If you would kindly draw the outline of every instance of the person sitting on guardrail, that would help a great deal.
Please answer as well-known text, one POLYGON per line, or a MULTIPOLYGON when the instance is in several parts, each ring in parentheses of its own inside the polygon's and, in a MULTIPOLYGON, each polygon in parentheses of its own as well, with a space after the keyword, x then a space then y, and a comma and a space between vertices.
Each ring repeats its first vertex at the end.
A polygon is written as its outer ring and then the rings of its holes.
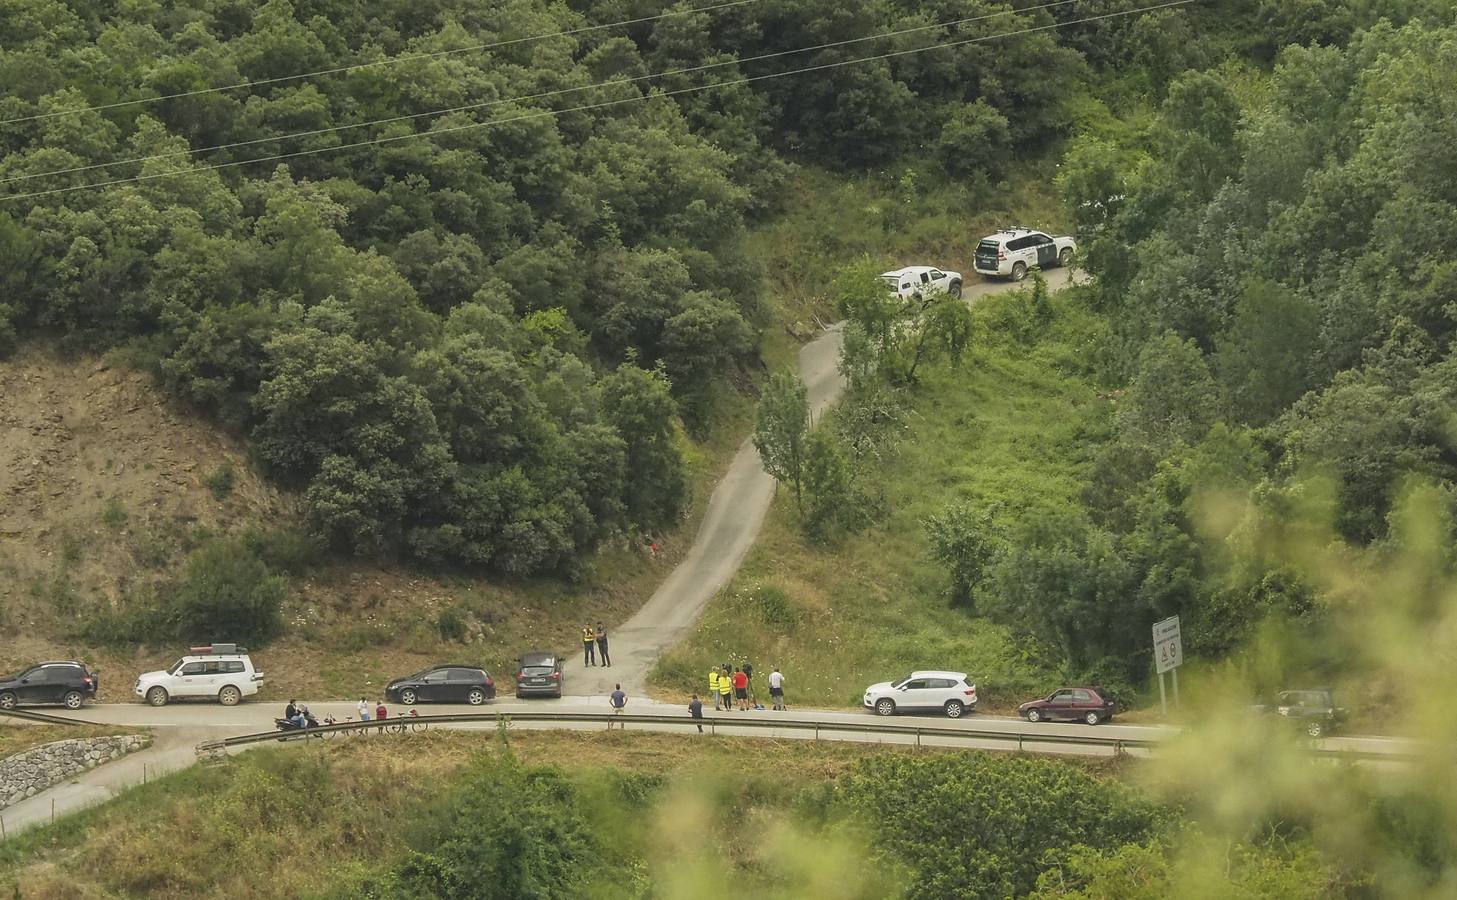
POLYGON ((388 710, 382 701, 377 701, 375 712, 375 718, 382 721, 388 718, 388 710))
MULTIPOLYGON (((615 687, 610 696, 609 701, 613 709, 615 715, 620 715, 624 710, 627 700, 626 694, 622 690, 619 682, 615 687)), ((612 730, 613 721, 609 719, 608 726, 608 730, 612 730)), ((619 727, 625 727, 623 723, 619 722, 619 727)))
POLYGON ((696 720, 696 723, 699 734, 703 732, 702 724, 703 714, 703 704, 696 693, 692 695, 688 707, 691 717, 696 720))

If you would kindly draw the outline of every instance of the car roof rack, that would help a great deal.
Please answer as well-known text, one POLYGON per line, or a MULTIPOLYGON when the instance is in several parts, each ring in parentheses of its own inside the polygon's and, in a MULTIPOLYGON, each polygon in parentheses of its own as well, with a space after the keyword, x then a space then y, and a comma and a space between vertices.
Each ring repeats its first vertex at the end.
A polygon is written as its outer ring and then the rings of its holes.
POLYGON ((194 655, 235 655, 247 653, 247 648, 239 646, 235 643, 213 643, 209 645, 190 647, 189 652, 194 655))

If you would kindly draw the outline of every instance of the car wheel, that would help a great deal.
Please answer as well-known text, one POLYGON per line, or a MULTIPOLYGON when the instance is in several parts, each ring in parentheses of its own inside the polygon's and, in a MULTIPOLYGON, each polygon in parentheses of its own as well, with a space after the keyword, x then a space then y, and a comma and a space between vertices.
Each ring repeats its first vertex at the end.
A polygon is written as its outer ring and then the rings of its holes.
POLYGON ((417 694, 414 690, 406 689, 400 692, 400 702, 406 706, 412 706, 416 705, 417 699, 417 694))
POLYGON ((1069 247, 1065 247, 1060 251, 1058 259, 1058 265, 1065 268, 1071 265, 1073 257, 1073 250, 1069 247))
POLYGON ((888 698, 882 698, 876 702, 875 707, 877 714, 884 716, 889 716, 894 714, 895 710, 895 705, 894 701, 888 698))
POLYGON ((1027 267, 1025 263, 1019 261, 1013 265, 1010 278, 1014 282, 1020 282, 1025 278, 1027 271, 1027 267))
POLYGON ((63 702, 68 709, 75 710, 81 709, 84 701, 83 695, 78 691, 73 690, 66 693, 63 698, 63 702))
POLYGON ((225 706, 235 706, 241 701, 241 692, 237 687, 229 685, 224 687, 219 691, 218 698, 220 703, 225 706))
POLYGON ((946 716, 953 719, 961 717, 964 710, 964 705, 961 701, 955 700, 951 700, 946 702, 944 709, 946 716))
POLYGON ((1323 724, 1318 721, 1310 721, 1306 727, 1306 732, 1309 737, 1315 739, 1322 737, 1324 730, 1323 724))
POLYGON ((485 702, 486 698, 485 693, 481 688, 472 688, 468 695, 467 702, 471 705, 480 705, 485 702))
POLYGON ((959 282, 954 282, 949 286, 948 294, 953 298, 959 299, 962 295, 962 284, 959 282))
POLYGON ((1093 726, 1097 725, 1101 720, 1099 714, 1094 711, 1090 711, 1084 716, 1084 720, 1088 725, 1093 726))
POLYGON ((10 710, 16 708, 17 702, 17 698, 15 693, 6 691, 8 692, 0 692, 0 709, 10 710))
POLYGON ((151 688, 147 691, 146 696, 147 701, 151 706, 158 707, 166 705, 169 699, 167 691, 163 688, 159 686, 151 688))
POLYGON ((1026 717, 1029 722, 1036 723, 1042 721, 1043 715, 1040 710, 1034 708, 1028 710, 1026 717))

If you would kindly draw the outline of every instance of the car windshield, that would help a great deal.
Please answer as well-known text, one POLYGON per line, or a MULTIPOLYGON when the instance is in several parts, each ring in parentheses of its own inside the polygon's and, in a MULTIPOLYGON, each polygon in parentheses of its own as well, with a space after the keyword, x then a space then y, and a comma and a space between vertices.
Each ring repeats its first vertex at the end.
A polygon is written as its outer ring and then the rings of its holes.
POLYGON ((523 668, 522 674, 528 676, 543 676, 551 674, 554 670, 554 666, 544 665, 531 665, 523 668))
POLYGON ((899 688, 911 680, 912 676, 909 675, 892 683, 891 688, 899 688))
POLYGON ((168 674, 174 675, 178 673, 186 662, 186 658, 181 658, 167 670, 168 674))

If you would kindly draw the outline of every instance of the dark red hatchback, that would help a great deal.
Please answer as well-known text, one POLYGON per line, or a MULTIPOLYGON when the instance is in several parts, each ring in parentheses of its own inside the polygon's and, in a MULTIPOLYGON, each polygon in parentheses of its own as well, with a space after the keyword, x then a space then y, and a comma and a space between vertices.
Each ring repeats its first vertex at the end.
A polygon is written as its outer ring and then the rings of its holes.
POLYGON ((1061 721, 1082 721, 1092 725, 1113 719, 1115 702, 1101 686, 1081 686, 1059 689, 1045 698, 1024 703, 1019 708, 1019 715, 1034 723, 1046 720, 1061 721))

